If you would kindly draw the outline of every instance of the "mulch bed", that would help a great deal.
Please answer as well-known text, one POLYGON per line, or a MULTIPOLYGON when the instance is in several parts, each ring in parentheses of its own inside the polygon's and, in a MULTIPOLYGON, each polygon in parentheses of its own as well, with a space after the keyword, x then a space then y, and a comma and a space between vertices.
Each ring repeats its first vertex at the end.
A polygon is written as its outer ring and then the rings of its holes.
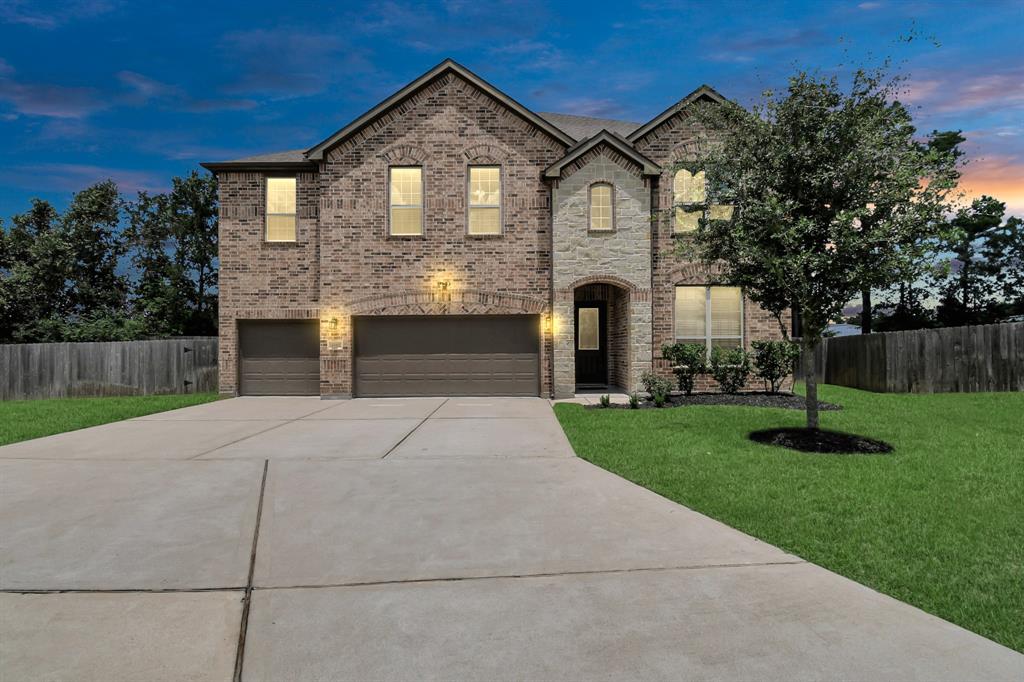
MULTIPOLYGON (((680 394, 671 396, 669 401, 662 409, 672 407, 682 407, 692 405, 719 405, 761 407, 805 410, 805 398, 791 393, 770 394, 763 392, 747 392, 736 394, 708 393, 696 393, 688 396, 680 394)), ((819 410, 839 410, 843 408, 839 405, 818 401, 819 410)), ((641 398, 639 409, 657 409, 652 401, 641 398)), ((611 404, 609 408, 629 409, 629 404, 611 404)), ((585 406, 589 409, 604 409, 598 404, 585 406)))
POLYGON ((893 447, 886 442, 851 434, 819 429, 797 428, 777 428, 749 433, 749 439, 762 444, 777 446, 804 452, 842 454, 883 454, 893 452, 893 447))

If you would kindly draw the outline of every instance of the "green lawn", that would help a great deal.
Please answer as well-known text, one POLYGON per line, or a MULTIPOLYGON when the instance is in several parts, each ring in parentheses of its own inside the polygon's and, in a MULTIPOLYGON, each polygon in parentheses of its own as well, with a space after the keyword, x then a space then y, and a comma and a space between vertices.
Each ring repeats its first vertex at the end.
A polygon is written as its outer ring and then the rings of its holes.
POLYGON ((1024 393, 915 395, 874 393, 823 385, 819 398, 845 406, 845 411, 821 413, 822 427, 884 439, 896 447, 892 455, 827 455, 798 453, 747 441, 749 431, 780 426, 803 426, 803 412, 775 409, 711 406, 647 410, 586 410, 575 404, 557 404, 555 411, 578 455, 597 465, 797 555, 1024 653, 1024 393))
POLYGON ((111 397, 4 401, 0 402, 0 445, 6 444, 174 409, 216 400, 219 396, 214 393, 196 394, 111 397))

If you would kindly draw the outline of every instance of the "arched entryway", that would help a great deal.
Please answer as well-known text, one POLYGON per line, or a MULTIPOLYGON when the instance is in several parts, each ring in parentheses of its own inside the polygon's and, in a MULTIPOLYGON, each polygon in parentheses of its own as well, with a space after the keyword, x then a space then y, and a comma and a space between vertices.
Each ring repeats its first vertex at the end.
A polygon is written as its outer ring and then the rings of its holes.
POLYGON ((639 390, 639 375, 650 368, 651 310, 649 290, 641 290, 626 281, 614 277, 602 278, 581 279, 556 294, 555 373, 555 393, 557 397, 568 397, 580 391, 629 392, 639 390))

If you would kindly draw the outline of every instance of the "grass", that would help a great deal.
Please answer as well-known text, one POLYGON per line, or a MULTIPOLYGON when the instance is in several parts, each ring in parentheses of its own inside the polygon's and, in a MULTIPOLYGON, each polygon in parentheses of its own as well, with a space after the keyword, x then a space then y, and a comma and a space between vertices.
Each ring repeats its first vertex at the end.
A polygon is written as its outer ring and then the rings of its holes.
POLYGON ((219 398, 214 392, 198 394, 135 396, 4 401, 0 403, 0 446, 6 444, 179 408, 208 402, 219 398))
POLYGON ((555 411, 577 454, 599 466, 799 556, 1024 653, 1024 394, 876 394, 833 386, 821 386, 820 399, 844 405, 843 412, 821 412, 822 427, 886 440, 896 448, 892 455, 827 455, 799 453, 748 441, 749 431, 782 426, 803 426, 803 412, 748 407, 694 406, 661 410, 586 410, 575 404, 556 404, 555 411))

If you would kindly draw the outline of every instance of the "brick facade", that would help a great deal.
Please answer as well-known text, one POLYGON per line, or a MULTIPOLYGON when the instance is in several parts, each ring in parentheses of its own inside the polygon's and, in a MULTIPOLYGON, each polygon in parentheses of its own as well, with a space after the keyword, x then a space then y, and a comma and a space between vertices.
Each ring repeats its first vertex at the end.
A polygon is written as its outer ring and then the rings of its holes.
MULTIPOLYGON (((637 160, 603 142, 563 167, 556 179, 544 174, 570 151, 572 139, 505 99, 462 68, 437 68, 434 75, 333 143, 320 145, 315 160, 256 160, 209 165, 218 173, 220 192, 220 391, 231 395, 237 391, 237 323, 247 319, 320 319, 321 395, 347 397, 353 392, 353 315, 540 314, 542 327, 540 387, 542 395, 563 397, 575 391, 573 309, 576 299, 599 296, 608 303, 609 382, 631 391, 639 388, 639 376, 652 367, 668 372, 657 348, 673 337, 673 286, 708 282, 708 274, 676 256, 667 220, 651 220, 671 204, 671 164, 693 152, 693 134, 683 113, 652 129, 632 146, 648 158, 637 160), (388 168, 399 164, 423 168, 423 235, 397 237, 388 235, 388 168), (501 170, 502 233, 494 237, 467 234, 467 169, 474 164, 498 165, 501 170), (264 240, 265 178, 276 174, 297 176, 297 237, 295 243, 269 243, 264 240), (614 187, 615 226, 611 232, 589 231, 589 187, 599 181, 614 187), (662 176, 655 175, 647 159, 661 165, 662 176)), ((778 326, 771 317, 747 301, 744 318, 745 339, 778 337, 778 326)))

